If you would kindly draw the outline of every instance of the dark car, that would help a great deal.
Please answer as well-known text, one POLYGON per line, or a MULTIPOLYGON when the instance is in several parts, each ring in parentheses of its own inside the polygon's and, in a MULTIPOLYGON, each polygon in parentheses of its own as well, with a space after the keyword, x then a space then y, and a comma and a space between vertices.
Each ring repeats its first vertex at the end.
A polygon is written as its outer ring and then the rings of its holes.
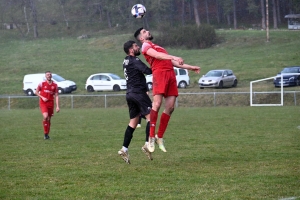
POLYGON ((300 66, 290 66, 292 67, 287 67, 283 69, 280 73, 279 72, 275 78, 274 76, 274 82, 273 82, 275 87, 281 87, 281 74, 283 74, 283 86, 296 86, 300 85, 300 71, 300 66), (299 73, 299 74, 291 74, 293 73, 299 73))

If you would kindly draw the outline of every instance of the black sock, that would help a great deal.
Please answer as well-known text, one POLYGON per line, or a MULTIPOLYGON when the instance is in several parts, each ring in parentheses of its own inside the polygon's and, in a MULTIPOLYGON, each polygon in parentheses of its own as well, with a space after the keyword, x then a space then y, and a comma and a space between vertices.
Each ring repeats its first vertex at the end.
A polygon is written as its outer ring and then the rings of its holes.
POLYGON ((147 122, 145 133, 146 131, 146 140, 144 141, 148 142, 149 138, 150 130, 150 121, 147 122))
POLYGON ((131 127, 130 128, 129 124, 125 132, 124 137, 123 146, 127 148, 129 147, 132 137, 133 137, 133 133, 135 129, 131 127))

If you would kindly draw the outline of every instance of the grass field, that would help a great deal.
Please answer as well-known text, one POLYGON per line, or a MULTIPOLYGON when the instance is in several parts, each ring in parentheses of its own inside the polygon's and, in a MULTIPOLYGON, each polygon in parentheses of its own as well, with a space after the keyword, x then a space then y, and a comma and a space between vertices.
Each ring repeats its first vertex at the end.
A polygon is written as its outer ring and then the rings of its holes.
MULTIPOLYGON (((22 90, 22 82, 25 74, 36 73, 42 73, 49 70, 77 83, 78 89, 74 94, 86 94, 84 87, 87 78, 90 74, 101 72, 111 72, 123 77, 122 63, 125 56, 123 49, 124 42, 132 38, 132 34, 122 34, 116 35, 114 31, 108 32, 101 32, 91 33, 88 39, 79 40, 75 37, 64 37, 42 38, 35 40, 22 40, 11 37, 18 34, 17 30, 3 30, 0 34, 0 86, 0 95, 25 95, 22 90)), ((200 91, 197 83, 200 77, 211 69, 226 68, 232 69, 239 79, 238 87, 230 90, 237 91, 249 91, 249 82, 253 80, 274 76, 285 66, 296 65, 300 65, 300 36, 299 31, 286 31, 282 30, 274 31, 270 31, 270 42, 266 42, 266 32, 253 30, 217 30, 217 34, 221 42, 208 49, 194 50, 167 48, 170 54, 183 57, 188 64, 197 65, 202 67, 201 75, 190 72, 191 84, 189 91, 200 91)), ((268 89, 274 89, 271 82, 268 89)), ((207 89, 204 91, 211 91, 215 89, 207 89)), ((140 56, 142 60, 144 56, 140 56)))
POLYGON ((118 157, 117 152, 122 145, 124 131, 128 123, 128 112, 126 108, 110 109, 64 109, 52 118, 51 141, 45 141, 43 137, 40 112, 36 109, 16 110, 0 110, 0 199, 134 199, 228 199, 232 200, 249 199, 300 199, 300 149, 299 110, 292 106, 283 107, 258 107, 180 108, 176 109, 171 119, 165 138, 165 144, 168 152, 164 153, 157 149, 154 153, 154 161, 149 161, 140 149, 144 142, 144 133, 145 121, 142 122, 142 128, 136 129, 129 151, 132 164, 128 165, 118 157))

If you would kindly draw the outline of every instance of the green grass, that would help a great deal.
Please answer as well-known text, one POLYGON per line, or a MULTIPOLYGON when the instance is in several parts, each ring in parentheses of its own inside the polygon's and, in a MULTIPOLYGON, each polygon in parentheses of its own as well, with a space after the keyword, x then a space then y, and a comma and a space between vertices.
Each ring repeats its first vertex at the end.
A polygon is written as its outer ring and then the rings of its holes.
POLYGON ((295 197, 300 200, 300 169, 300 149, 299 110, 292 106, 283 107, 234 107, 202 108, 179 108, 175 110, 165 136, 165 144, 168 152, 164 153, 157 149, 154 153, 154 161, 149 161, 140 149, 144 141, 145 120, 142 124, 142 128, 136 130, 130 147, 131 165, 125 164, 117 154, 122 145, 124 131, 128 123, 128 112, 126 108, 96 109, 62 109, 60 113, 55 115, 52 120, 51 137, 50 141, 43 140, 41 115, 38 109, 15 110, 1 110, 0 115, 0 199, 158 199, 278 199, 295 197))
MULTIPOLYGON (((46 72, 44 71, 49 70, 77 83, 79 89, 73 94, 86 94, 84 87, 85 81, 90 74, 101 72, 113 72, 123 77, 122 64, 125 54, 122 47, 124 42, 132 38, 132 34, 110 34, 107 32, 102 32, 92 33, 90 39, 79 40, 75 37, 43 38, 35 40, 19 40, 14 38, 10 38, 9 35, 17 34, 16 30, 4 30, 0 35, 0 86, 0 94, 13 94, 24 95, 22 89, 22 83, 24 74, 46 72)), ((266 42, 266 32, 262 31, 238 30, 218 30, 217 33, 222 43, 218 44, 211 48, 200 50, 192 50, 168 48, 169 53, 175 55, 183 57, 188 64, 197 65, 201 66, 202 70, 200 75, 190 72, 191 84, 189 91, 200 91, 197 82, 201 76, 211 69, 222 68, 229 68, 233 70, 239 79, 238 87, 233 91, 249 91, 249 81, 274 76, 285 66, 294 65, 300 65, 300 36, 299 31, 286 31, 282 30, 274 31, 270 31, 270 42, 266 42)), ((274 89, 271 83, 269 88, 274 89)), ((206 89, 209 91, 214 89, 206 89)))

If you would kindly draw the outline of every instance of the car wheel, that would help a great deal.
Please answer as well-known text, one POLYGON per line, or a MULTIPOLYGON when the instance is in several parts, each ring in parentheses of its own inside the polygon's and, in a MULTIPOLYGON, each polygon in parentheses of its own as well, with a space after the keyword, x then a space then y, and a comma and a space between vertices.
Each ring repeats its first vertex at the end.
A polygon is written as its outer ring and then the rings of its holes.
POLYGON ((148 82, 147 85, 149 90, 152 90, 153 88, 153 86, 151 82, 148 82))
POLYGON ((219 89, 223 88, 223 81, 220 81, 219 84, 218 88, 221 88, 219 89))
POLYGON ((235 79, 233 84, 232 87, 236 87, 237 85, 237 80, 235 79))
POLYGON ((27 89, 26 92, 27 96, 34 96, 34 92, 30 89, 27 89))
POLYGON ((64 92, 65 91, 61 88, 58 88, 58 92, 59 94, 63 94, 64 92))
POLYGON ((89 85, 87 88, 87 91, 90 92, 94 92, 94 88, 93 87, 89 85))
POLYGON ((204 89, 204 87, 200 87, 200 89, 204 89))
POLYGON ((181 81, 178 85, 178 88, 186 88, 187 87, 187 83, 185 81, 181 81))
POLYGON ((113 87, 113 91, 120 91, 120 86, 118 85, 114 85, 113 87))
POLYGON ((300 81, 299 77, 296 81, 296 86, 299 86, 300 85, 300 81))

